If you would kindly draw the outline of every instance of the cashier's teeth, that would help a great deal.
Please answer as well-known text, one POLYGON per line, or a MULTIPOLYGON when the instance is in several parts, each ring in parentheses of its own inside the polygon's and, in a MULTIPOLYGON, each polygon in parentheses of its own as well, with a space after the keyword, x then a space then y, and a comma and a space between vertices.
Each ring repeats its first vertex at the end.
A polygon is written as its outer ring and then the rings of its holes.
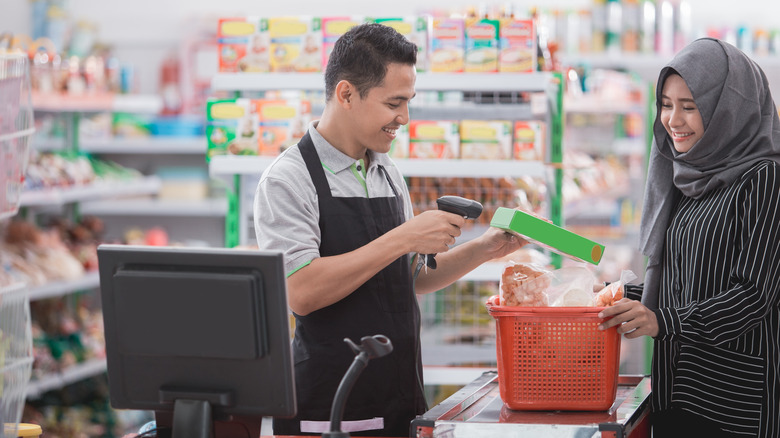
POLYGON ((389 133, 394 135, 396 133, 396 129, 382 128, 382 130, 389 133))

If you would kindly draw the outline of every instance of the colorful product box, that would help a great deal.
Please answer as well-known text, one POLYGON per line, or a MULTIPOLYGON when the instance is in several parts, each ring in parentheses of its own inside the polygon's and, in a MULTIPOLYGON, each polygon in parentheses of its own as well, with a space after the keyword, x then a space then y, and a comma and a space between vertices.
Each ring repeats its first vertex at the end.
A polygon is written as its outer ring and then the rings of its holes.
POLYGON ((464 68, 465 46, 464 20, 461 18, 433 18, 431 22, 430 37, 429 68, 431 72, 463 72, 464 68))
POLYGON ((321 19, 317 17, 300 16, 302 17, 279 17, 269 18, 268 23, 270 38, 271 55, 270 60, 272 72, 320 72, 322 64, 322 42, 321 19))
POLYGON ((533 19, 523 20, 508 18, 500 20, 500 34, 499 72, 531 72, 536 70, 537 60, 537 46, 535 30, 533 19))
POLYGON ((423 72, 428 70, 428 29, 430 25, 430 16, 411 16, 409 17, 372 18, 366 21, 383 24, 392 27, 401 34, 405 36, 412 42, 416 44, 418 50, 416 68, 418 72, 423 72))
POLYGON ((409 158, 410 140, 409 125, 401 125, 396 132, 396 138, 392 142, 388 155, 393 158, 409 158))
POLYGON ((499 20, 468 18, 465 23, 465 53, 464 70, 467 72, 476 72, 481 73, 498 72, 499 42, 499 20))
POLYGON ((460 159, 486 159, 497 160, 510 159, 512 156, 512 125, 510 121, 498 120, 489 121, 477 120, 461 120, 460 125, 460 159))
POLYGON ((351 28, 364 22, 364 17, 358 16, 346 16, 342 17, 322 17, 322 40, 323 44, 322 57, 322 70, 324 71, 327 65, 329 57, 337 40, 351 28))
POLYGON ((458 158, 460 147, 459 124, 455 121, 430 121, 417 120, 409 122, 409 133, 410 137, 409 154, 409 158, 418 158, 441 159, 458 158))
POLYGON ((254 103, 259 119, 258 135, 259 139, 258 154, 266 156, 275 156, 292 145, 296 144, 305 133, 311 118, 311 106, 308 101, 297 99, 257 99, 254 103))
POLYGON ((257 155, 259 117, 255 110, 252 100, 245 98, 238 98, 234 99, 217 99, 208 101, 206 105, 207 122, 206 133, 208 145, 207 160, 216 155, 257 155))
POLYGON ((598 265, 604 252, 604 246, 533 215, 519 210, 503 207, 499 207, 493 215, 490 225, 508 232, 518 235, 523 238, 558 253, 569 257, 573 259, 598 265))
POLYGON ((516 121, 514 125, 514 146, 513 157, 518 160, 540 161, 544 161, 545 157, 545 123, 537 121, 516 121))
POLYGON ((270 72, 270 35, 268 31, 268 20, 263 18, 251 16, 240 18, 219 18, 217 34, 219 72, 270 72))

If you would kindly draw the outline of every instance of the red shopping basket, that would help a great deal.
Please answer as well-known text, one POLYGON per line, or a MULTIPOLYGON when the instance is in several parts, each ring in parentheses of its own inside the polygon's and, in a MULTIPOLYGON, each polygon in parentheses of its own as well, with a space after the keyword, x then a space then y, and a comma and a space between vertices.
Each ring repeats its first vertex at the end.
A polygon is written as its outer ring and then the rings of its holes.
POLYGON ((488 306, 489 314, 496 319, 498 378, 501 398, 508 408, 518 410, 547 410, 592 411, 607 410, 613 403, 616 396, 620 349, 620 338, 616 326, 604 331, 598 329, 600 307, 534 307, 488 306))

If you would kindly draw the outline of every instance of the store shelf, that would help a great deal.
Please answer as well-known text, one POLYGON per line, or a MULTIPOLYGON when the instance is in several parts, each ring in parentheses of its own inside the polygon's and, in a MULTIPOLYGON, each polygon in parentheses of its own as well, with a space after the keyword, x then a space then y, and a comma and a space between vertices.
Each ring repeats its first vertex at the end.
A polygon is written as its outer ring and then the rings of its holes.
POLYGON ((410 105, 410 118, 417 120, 462 120, 466 119, 485 120, 528 120, 534 117, 530 104, 515 104, 511 103, 501 104, 477 104, 473 102, 459 102, 458 105, 410 105))
MULTIPOLYGON (((418 73, 415 88, 418 92, 429 90, 439 91, 482 92, 498 92, 505 91, 518 92, 547 90, 552 75, 542 73, 418 73)), ((214 76, 211 83, 212 89, 216 91, 230 91, 234 90, 249 91, 258 91, 283 89, 300 90, 323 90, 325 85, 323 73, 221 73, 214 76)))
POLYGON ((74 365, 65 369, 58 373, 50 374, 30 381, 27 388, 27 399, 35 399, 49 391, 59 389, 76 382, 92 377, 97 376, 105 372, 107 368, 105 359, 93 359, 88 361, 74 365))
POLYGON ((129 95, 101 93, 97 94, 72 95, 64 94, 46 94, 32 93, 32 103, 35 111, 60 113, 73 112, 85 113, 90 112, 124 112, 138 114, 157 114, 162 108, 162 98, 157 95, 129 95))
MULTIPOLYGON (((668 63, 674 57, 672 55, 619 53, 601 53, 599 54, 563 54, 561 57, 562 64, 568 66, 581 64, 599 68, 632 69, 654 69, 656 73, 668 63)), ((751 56, 751 58, 759 64, 763 69, 780 67, 780 56, 773 56, 751 56)))
MULTIPOLYGON (((438 177, 492 178, 505 176, 512 177, 528 176, 537 177, 544 177, 546 170, 544 163, 535 161, 495 160, 462 160, 454 159, 450 160, 432 159, 393 159, 397 166, 403 175, 407 177, 417 176, 438 177)), ((273 161, 277 157, 247 156, 216 156, 211 158, 209 169, 211 176, 248 175, 260 175, 273 161)))
POLYGON ((31 288, 29 292, 29 296, 31 301, 63 296, 79 291, 95 289, 99 287, 99 273, 96 271, 86 273, 83 277, 73 280, 55 281, 39 286, 31 288))
POLYGON ((227 212, 227 200, 221 199, 188 200, 176 199, 127 199, 125 200, 107 200, 83 202, 80 206, 80 212, 83 214, 103 216, 111 215, 124 216, 167 216, 176 217, 180 216, 189 217, 224 217, 227 212))
POLYGON ((588 98, 577 99, 568 97, 564 101, 564 108, 566 113, 597 114, 644 114, 646 108, 643 104, 636 102, 628 102, 616 99, 609 99, 611 100, 588 98))
POLYGON ((205 137, 145 137, 141 138, 122 138, 100 139, 80 139, 79 149, 85 152, 105 154, 145 154, 149 155, 158 154, 205 154, 207 149, 207 142, 205 137))
POLYGON ((59 206, 71 203, 104 198, 113 198, 127 196, 154 194, 160 190, 161 180, 155 176, 148 176, 140 179, 121 181, 104 181, 82 186, 26 191, 22 193, 20 205, 25 207, 44 206, 59 206))

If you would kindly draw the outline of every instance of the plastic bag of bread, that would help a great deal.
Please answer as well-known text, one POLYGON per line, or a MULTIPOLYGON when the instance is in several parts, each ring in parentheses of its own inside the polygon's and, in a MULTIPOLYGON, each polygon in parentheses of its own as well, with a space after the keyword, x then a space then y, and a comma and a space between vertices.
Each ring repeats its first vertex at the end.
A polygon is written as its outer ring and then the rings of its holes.
POLYGON ((505 266, 500 282, 500 304, 507 306, 539 307, 548 306, 548 300, 545 291, 550 285, 549 271, 538 265, 527 263, 516 263, 510 260, 505 266))
POLYGON ((546 292, 551 302, 551 306, 558 307, 590 307, 594 306, 596 297, 594 290, 594 285, 597 281, 595 274, 590 270, 583 266, 575 266, 571 267, 564 267, 551 272, 551 285, 546 292))
POLYGON ((596 301, 595 305, 598 307, 610 307, 625 296, 624 289, 624 285, 637 278, 633 272, 629 270, 625 270, 621 272, 620 280, 611 283, 598 292, 596 296, 596 301))

